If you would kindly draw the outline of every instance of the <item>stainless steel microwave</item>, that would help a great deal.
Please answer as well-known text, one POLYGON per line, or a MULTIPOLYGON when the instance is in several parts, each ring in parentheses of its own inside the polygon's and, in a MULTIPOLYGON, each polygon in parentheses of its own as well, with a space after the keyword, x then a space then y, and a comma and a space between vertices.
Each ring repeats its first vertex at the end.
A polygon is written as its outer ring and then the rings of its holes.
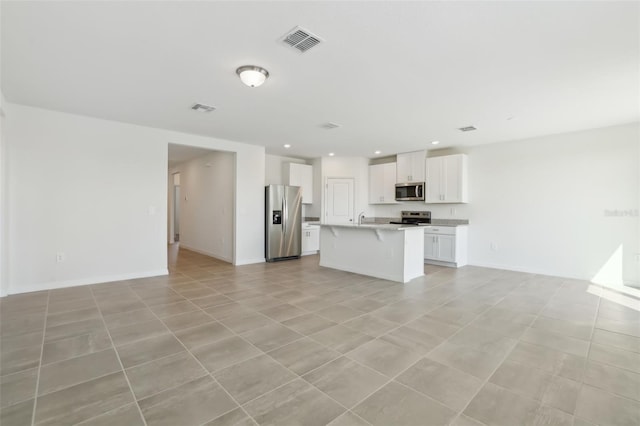
POLYGON ((395 185, 395 197, 396 201, 425 201, 425 190, 424 192, 425 182, 412 182, 410 183, 403 183, 395 185))

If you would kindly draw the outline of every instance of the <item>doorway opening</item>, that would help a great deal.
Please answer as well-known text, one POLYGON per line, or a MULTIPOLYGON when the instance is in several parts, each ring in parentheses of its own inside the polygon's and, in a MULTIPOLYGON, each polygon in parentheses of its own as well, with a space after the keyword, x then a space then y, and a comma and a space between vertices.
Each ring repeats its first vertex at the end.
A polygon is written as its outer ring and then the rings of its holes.
POLYGON ((184 249, 232 263, 234 259, 235 231, 235 177, 236 157, 234 153, 169 143, 168 148, 168 182, 167 195, 168 203, 167 242, 174 245, 175 252, 184 249))

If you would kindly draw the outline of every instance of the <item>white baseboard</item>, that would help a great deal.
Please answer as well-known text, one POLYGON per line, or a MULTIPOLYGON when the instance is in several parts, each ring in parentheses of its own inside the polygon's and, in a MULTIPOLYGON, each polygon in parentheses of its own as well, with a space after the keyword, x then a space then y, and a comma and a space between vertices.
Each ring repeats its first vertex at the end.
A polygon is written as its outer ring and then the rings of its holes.
POLYGON ((201 254, 221 260, 226 261, 224 262, 232 263, 232 259, 228 256, 204 250, 190 246, 180 242, 180 247, 201 254))
POLYGON ((485 262, 481 262, 469 261, 467 265, 487 268, 503 270, 517 272, 528 273, 547 276, 554 277, 572 279, 589 281, 589 279, 587 278, 575 275, 564 275, 556 273, 550 271, 546 271, 534 268, 530 268, 518 266, 498 264, 489 263, 485 262))
POLYGON ((151 271, 139 272, 124 274, 99 276, 73 280, 48 282, 44 283, 33 284, 22 286, 15 288, 10 285, 8 293, 9 295, 64 288, 102 283, 143 278, 158 276, 168 275, 168 269, 162 269, 151 271))
POLYGON ((267 260, 264 258, 258 258, 254 259, 245 259, 234 262, 234 265, 237 266, 252 264, 261 263, 263 263, 267 260))
MULTIPOLYGON (((561 274, 548 271, 538 270, 540 269, 522 267, 509 265, 495 264, 474 261, 467 264, 470 266, 480 267, 503 270, 518 272, 529 273, 546 276, 561 278, 580 280, 592 282, 592 278, 586 278, 582 276, 561 274)), ((625 280, 623 285, 634 287, 640 287, 640 282, 635 281, 625 280)))

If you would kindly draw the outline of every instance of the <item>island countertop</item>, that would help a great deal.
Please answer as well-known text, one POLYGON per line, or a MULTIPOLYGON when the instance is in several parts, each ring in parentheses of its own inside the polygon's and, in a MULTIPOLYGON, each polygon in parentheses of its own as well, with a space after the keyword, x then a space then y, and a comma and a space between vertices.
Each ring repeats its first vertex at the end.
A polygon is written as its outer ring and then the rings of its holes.
POLYGON ((360 225, 356 224, 320 224, 321 227, 333 227, 354 229, 371 230, 380 230, 399 231, 403 231, 417 229, 423 229, 423 226, 408 225, 396 224, 387 224, 369 223, 365 223, 360 225))

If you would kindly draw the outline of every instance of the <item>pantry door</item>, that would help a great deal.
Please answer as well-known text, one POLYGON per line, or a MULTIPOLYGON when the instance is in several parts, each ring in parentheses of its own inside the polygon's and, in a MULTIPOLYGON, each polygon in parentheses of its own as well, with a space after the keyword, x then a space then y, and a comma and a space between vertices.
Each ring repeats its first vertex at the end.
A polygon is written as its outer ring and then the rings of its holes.
POLYGON ((329 224, 352 224, 354 219, 353 215, 354 209, 354 178, 327 178, 325 202, 325 219, 324 223, 329 224))

